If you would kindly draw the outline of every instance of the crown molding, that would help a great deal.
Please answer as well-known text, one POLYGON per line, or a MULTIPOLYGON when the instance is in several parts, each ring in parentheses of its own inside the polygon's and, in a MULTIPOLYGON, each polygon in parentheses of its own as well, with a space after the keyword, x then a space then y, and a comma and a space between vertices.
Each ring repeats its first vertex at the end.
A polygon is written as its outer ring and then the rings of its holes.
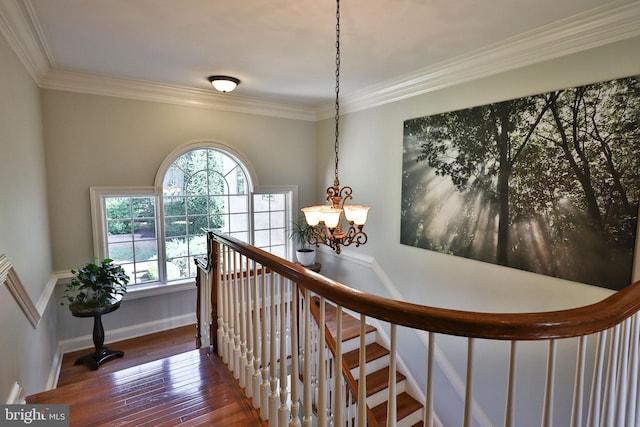
POLYGON ((250 98, 215 93, 205 90, 138 80, 132 80, 77 72, 58 69, 52 69, 40 82, 41 88, 133 99, 214 109, 219 110, 310 121, 316 121, 316 114, 313 108, 250 98))
POLYGON ((48 56, 48 49, 42 42, 41 31, 34 17, 32 6, 28 0, 0 0, 0 31, 16 54, 24 65, 27 71, 35 82, 39 82, 43 76, 47 74, 51 66, 48 56))
MULTIPOLYGON (((349 113, 398 101, 440 89, 627 39, 640 35, 640 3, 623 0, 605 5, 524 33, 478 50, 473 51, 395 79, 343 96, 341 100, 341 113, 349 113)), ((334 103, 311 107, 236 96, 231 97, 199 89, 89 74, 56 68, 33 11, 29 0, 0 0, 0 30, 23 63, 31 76, 43 88, 150 101, 299 120, 314 121, 334 117, 334 103)))
MULTIPOLYGON (((426 93, 507 71, 538 63, 635 37, 640 35, 640 2, 615 2, 518 35, 500 42, 451 59, 400 78, 384 82, 353 94, 346 95, 341 102, 341 111, 345 113, 353 112, 398 101, 426 93)), ((317 113, 320 120, 334 116, 333 103, 318 108, 317 113)))

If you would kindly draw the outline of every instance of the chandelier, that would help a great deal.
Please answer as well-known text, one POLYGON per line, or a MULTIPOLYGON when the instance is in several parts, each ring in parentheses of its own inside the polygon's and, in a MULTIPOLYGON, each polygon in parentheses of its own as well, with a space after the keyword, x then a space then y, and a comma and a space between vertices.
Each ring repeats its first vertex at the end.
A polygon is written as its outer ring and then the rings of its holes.
POLYGON ((340 55, 340 2, 336 0, 336 49, 335 120, 335 176, 333 186, 328 187, 326 191, 326 199, 330 205, 321 205, 306 207, 301 209, 310 228, 308 239, 309 244, 317 246, 324 244, 330 247, 339 254, 342 246, 348 246, 354 243, 356 247, 366 243, 367 237, 363 230, 370 207, 368 206, 347 204, 346 202, 352 199, 352 188, 348 186, 340 187, 338 175, 339 151, 339 111, 340 55), (343 231, 343 214, 348 224, 348 228, 343 231))

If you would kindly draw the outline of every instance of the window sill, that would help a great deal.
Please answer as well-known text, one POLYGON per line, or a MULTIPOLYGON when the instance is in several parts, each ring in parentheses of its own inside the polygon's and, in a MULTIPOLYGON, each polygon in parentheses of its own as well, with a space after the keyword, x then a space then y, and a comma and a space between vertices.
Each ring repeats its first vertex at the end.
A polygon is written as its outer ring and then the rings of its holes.
POLYGON ((129 286, 124 300, 131 300, 172 293, 196 289, 195 284, 195 279, 191 278, 166 284, 159 284, 159 283, 144 285, 139 285, 129 286))

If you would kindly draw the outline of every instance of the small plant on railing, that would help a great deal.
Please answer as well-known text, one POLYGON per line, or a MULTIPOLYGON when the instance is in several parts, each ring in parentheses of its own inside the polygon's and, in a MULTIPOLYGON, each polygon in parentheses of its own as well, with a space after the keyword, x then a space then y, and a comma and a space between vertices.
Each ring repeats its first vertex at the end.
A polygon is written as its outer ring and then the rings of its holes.
POLYGON ((313 230, 306 222, 304 216, 300 216, 296 222, 292 222, 292 227, 290 231, 290 238, 297 244, 296 257, 299 263, 305 266, 312 265, 315 261, 315 249, 309 248, 309 237, 313 230))
POLYGON ((130 279, 121 266, 113 263, 113 259, 105 258, 98 265, 96 256, 94 262, 88 263, 83 267, 76 270, 71 270, 74 277, 70 283, 66 286, 62 299, 64 300, 61 304, 68 304, 71 310, 79 308, 98 308, 108 306, 127 292, 127 286, 130 279))

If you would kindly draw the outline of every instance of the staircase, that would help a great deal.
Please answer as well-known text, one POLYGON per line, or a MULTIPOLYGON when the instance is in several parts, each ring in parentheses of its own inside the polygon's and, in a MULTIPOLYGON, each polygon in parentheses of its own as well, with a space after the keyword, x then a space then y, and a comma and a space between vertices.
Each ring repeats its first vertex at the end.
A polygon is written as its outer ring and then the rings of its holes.
MULTIPOLYGON (((378 337, 377 328, 367 324, 365 337, 366 347, 366 363, 365 367, 367 404, 377 422, 377 427, 386 426, 388 398, 389 358, 389 350, 377 341, 378 337)), ((423 425, 423 405, 411 396, 408 383, 405 376, 400 372, 396 372, 397 414, 397 427, 418 427, 423 425)), ((359 361, 360 321, 349 314, 342 311, 342 349, 344 361, 356 383, 355 391, 359 380, 359 361)), ((325 303, 325 324, 328 332, 335 340, 337 336, 336 315, 336 306, 325 303)))

